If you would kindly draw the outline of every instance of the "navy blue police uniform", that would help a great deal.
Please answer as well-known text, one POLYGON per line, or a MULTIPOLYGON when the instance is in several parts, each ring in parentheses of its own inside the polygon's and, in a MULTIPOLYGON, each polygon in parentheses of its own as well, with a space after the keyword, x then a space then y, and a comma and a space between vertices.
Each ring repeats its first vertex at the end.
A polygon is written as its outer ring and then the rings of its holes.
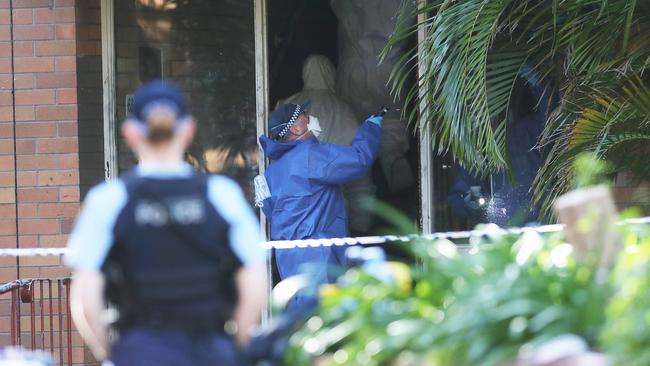
POLYGON ((237 185, 226 177, 200 175, 188 165, 184 164, 175 167, 139 166, 120 180, 100 184, 89 192, 70 239, 66 263, 76 269, 102 270, 106 279, 106 297, 120 313, 115 324, 119 337, 113 344, 109 359, 116 365, 238 365, 235 345, 228 331, 235 329, 231 320, 237 301, 235 274, 243 266, 263 263, 266 254, 258 247, 260 226, 237 185))

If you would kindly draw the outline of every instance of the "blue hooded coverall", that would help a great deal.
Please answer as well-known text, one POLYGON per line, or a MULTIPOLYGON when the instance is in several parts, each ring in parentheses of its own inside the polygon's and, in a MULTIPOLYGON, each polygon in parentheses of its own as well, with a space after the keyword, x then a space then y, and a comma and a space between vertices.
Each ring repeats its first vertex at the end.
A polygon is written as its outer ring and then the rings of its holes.
MULTIPOLYGON (((381 138, 381 127, 371 122, 365 122, 359 129, 355 138, 350 146, 319 143, 315 137, 305 140, 281 142, 273 140, 265 136, 260 136, 260 142, 265 154, 272 162, 264 174, 272 197, 265 200, 262 209, 271 222, 271 240, 290 240, 314 238, 340 238, 348 235, 347 215, 342 194, 339 185, 348 183, 362 177, 372 165, 378 151, 381 138)), ((299 273, 302 265, 308 263, 317 263, 315 275, 318 282, 323 283, 333 280, 327 276, 327 264, 342 265, 344 247, 308 247, 276 250, 276 261, 281 278, 285 279, 299 273)))

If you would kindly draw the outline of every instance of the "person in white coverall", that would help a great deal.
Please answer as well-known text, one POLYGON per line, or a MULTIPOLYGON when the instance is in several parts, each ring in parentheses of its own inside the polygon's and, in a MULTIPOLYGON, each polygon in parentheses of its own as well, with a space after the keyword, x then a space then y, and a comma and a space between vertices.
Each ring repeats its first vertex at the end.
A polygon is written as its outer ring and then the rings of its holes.
POLYGON ((339 54, 336 88, 338 95, 352 107, 357 120, 375 112, 384 104, 391 109, 384 117, 383 130, 379 160, 390 191, 397 192, 409 188, 415 181, 412 169, 405 155, 409 149, 409 133, 405 122, 401 117, 402 101, 395 99, 390 92, 389 77, 397 60, 401 57, 407 46, 405 42, 394 44, 391 51, 380 64, 379 57, 395 28, 402 4, 402 0, 330 0, 332 8, 339 22, 338 28, 339 54))
MULTIPOLYGON (((336 95, 335 88, 336 70, 332 63, 327 57, 320 55, 311 55, 305 61, 303 67, 303 90, 279 102, 279 104, 291 103, 304 105, 309 102, 309 114, 317 117, 323 130, 317 138, 322 143, 345 145, 351 144, 360 126, 354 113, 349 105, 336 95)), ((363 210, 363 201, 365 197, 374 198, 375 188, 368 172, 360 179, 344 186, 343 191, 349 215, 349 227, 353 234, 366 233, 372 224, 372 216, 363 210)))

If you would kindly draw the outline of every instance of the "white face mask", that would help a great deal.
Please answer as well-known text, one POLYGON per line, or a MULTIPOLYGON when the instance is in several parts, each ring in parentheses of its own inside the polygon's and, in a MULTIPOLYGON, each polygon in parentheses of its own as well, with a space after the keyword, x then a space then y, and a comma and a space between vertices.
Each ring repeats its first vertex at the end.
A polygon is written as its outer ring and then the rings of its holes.
POLYGON ((318 118, 314 116, 310 115, 309 116, 309 122, 307 127, 310 132, 311 130, 313 134, 316 138, 317 137, 322 133, 322 129, 319 122, 318 118))

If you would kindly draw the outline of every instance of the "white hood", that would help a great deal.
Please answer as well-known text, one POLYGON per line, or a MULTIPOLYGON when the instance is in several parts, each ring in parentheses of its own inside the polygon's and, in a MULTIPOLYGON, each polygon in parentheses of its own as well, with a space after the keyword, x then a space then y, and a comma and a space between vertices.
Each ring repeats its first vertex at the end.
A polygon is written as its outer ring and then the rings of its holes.
POLYGON ((306 60, 303 66, 303 90, 310 89, 335 91, 335 85, 336 71, 331 61, 327 57, 319 55, 311 55, 306 60))

